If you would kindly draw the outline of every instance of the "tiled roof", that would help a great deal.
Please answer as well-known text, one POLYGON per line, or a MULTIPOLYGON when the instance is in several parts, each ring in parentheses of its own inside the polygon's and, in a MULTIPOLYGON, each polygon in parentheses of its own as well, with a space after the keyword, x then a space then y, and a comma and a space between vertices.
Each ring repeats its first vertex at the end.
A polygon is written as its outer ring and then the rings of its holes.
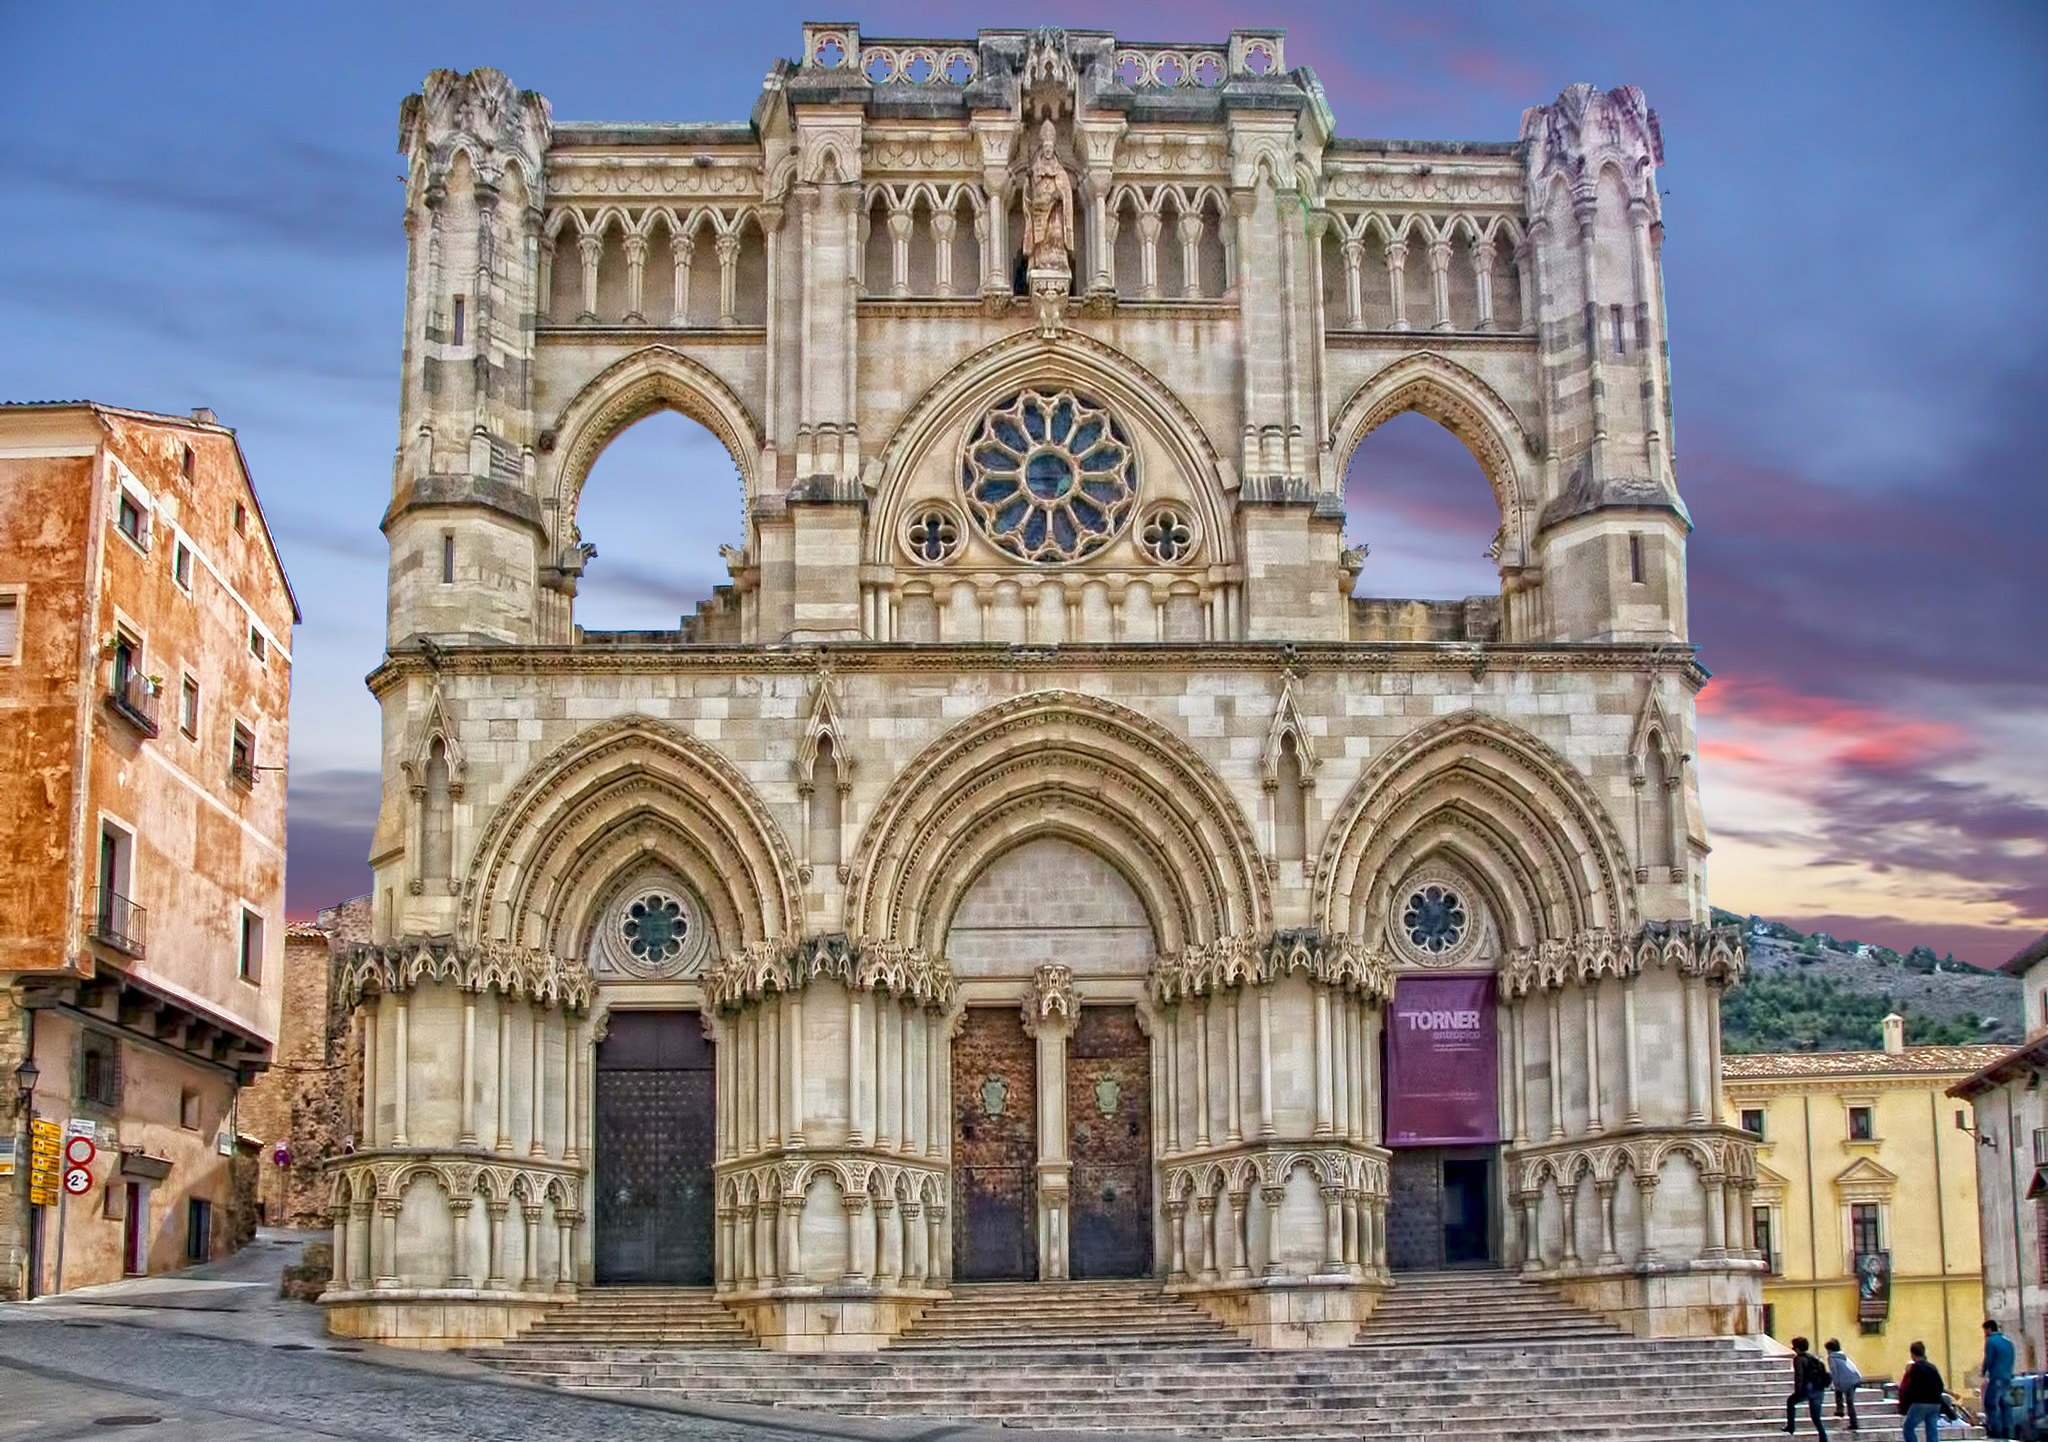
POLYGON ((2014 975, 2023 975, 2036 964, 2048 958, 2048 932, 2041 936, 2003 964, 2000 969, 2014 975))
POLYGON ((1875 1051, 1751 1054, 1724 1054, 1722 1069, 1725 1080, 1787 1078, 1805 1076, 1850 1076, 1868 1074, 1971 1074, 2010 1052, 2010 1048, 1996 1045, 1965 1045, 1957 1046, 1910 1046, 1897 1053, 1875 1051))

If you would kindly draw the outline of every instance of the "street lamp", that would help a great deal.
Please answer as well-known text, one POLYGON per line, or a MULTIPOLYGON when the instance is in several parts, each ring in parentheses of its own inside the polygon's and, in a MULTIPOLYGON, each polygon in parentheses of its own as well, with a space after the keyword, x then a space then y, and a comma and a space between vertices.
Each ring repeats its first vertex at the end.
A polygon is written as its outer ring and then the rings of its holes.
POLYGON ((17 1112, 26 1113, 31 1110, 40 1073, 33 1057, 24 1059, 16 1069, 14 1074, 17 1085, 17 1112))

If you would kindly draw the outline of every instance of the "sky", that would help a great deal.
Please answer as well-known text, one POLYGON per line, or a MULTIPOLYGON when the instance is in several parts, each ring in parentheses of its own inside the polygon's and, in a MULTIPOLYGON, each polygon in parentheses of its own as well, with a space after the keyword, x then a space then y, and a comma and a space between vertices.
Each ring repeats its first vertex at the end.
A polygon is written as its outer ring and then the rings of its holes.
MULTIPOLYGON (((1698 768, 1714 844, 1709 887, 1715 905, 1899 947, 1921 942, 1994 965, 2048 927, 2048 287, 2040 282, 2048 215, 2048 8, 2035 4, 1294 3, 1062 4, 842 6, 870 36, 969 36, 979 27, 1075 24, 1142 40, 1222 41, 1234 24, 1285 25, 1289 63, 1314 67, 1346 136, 1513 140, 1523 111, 1576 82, 1641 85, 1663 121, 1665 249, 1680 486, 1697 527, 1689 551, 1692 635, 1714 679, 1702 696, 1698 768)), ((774 56, 797 54, 806 9, 779 2, 519 4, 0 3, 0 195, 0 398, 87 398, 174 414, 204 404, 237 429, 306 616, 294 642, 289 903, 295 917, 368 888, 364 856, 376 806, 379 719, 361 681, 381 654, 386 549, 376 525, 391 492, 404 272, 397 109, 430 68, 493 65, 549 97, 556 119, 743 119, 774 56)), ((737 480, 723 450, 686 420, 664 415, 629 430, 598 463, 581 518, 600 551, 578 618, 593 626, 668 626, 721 576, 716 544, 738 540, 737 480)), ((1374 547, 1362 592, 1454 596, 1498 588, 1480 554, 1497 521, 1475 462, 1431 422, 1404 416, 1369 438, 1349 472, 1347 530, 1374 547)))

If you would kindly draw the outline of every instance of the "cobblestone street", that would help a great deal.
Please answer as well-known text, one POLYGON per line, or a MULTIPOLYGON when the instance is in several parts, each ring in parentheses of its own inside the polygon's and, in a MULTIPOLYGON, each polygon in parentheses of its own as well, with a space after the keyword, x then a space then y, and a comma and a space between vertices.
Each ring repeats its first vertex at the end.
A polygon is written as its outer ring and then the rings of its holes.
POLYGON ((531 1439, 600 1438, 613 1442, 691 1439, 695 1442, 796 1442, 800 1439, 843 1438, 858 1442, 972 1442, 995 1434, 950 1423, 892 1423, 807 1415, 785 1421, 755 1409, 683 1402, 619 1402, 568 1395, 503 1377, 463 1358, 367 1346, 324 1335, 317 1307, 276 1298, 277 1270, 298 1255, 295 1236, 272 1233, 233 1259, 172 1277, 140 1279, 0 1309, 0 1442, 131 1436, 162 1442, 284 1442, 288 1439, 336 1438, 370 1442, 527 1442, 531 1439))

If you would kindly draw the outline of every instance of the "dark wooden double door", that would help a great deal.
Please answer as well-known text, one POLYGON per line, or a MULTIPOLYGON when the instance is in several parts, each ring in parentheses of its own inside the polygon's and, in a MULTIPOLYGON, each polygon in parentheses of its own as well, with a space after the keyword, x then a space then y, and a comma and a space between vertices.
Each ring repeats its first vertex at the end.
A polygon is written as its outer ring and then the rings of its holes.
MULTIPOLYGON (((972 1008, 967 1012, 953 1048, 952 1074, 955 1109, 955 1275, 963 1280, 1030 1280, 1040 1275, 1037 1226, 1038 1092, 1037 1047, 1014 1008, 972 1008)), ((1070 1132, 1069 1275, 1077 1279, 1145 1276, 1152 1271, 1150 1051, 1132 1007, 1085 1007, 1067 1048, 1066 1109, 1070 1132)))
POLYGON ((713 1281, 715 1212, 714 1181, 715 1074, 712 1049, 696 1011, 612 1013, 606 1038, 597 1047, 595 1096, 594 1267, 597 1283, 617 1285, 708 1285, 713 1281))
POLYGON ((1392 1153, 1387 1243, 1389 1267, 1396 1271, 1492 1266, 1496 1257, 1492 1203, 1496 1159, 1492 1148, 1399 1148, 1392 1153))

